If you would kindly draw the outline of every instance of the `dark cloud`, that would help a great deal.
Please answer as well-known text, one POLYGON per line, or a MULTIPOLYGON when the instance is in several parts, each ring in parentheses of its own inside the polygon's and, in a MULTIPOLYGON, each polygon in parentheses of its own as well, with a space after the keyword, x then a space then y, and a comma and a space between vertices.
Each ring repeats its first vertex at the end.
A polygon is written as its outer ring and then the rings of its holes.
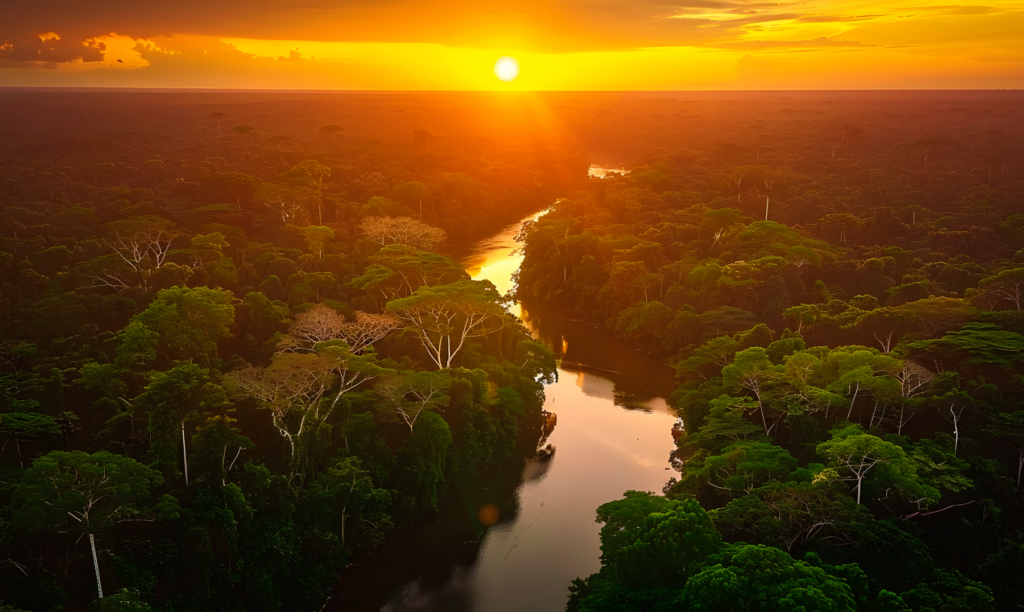
POLYGON ((0 59, 6 63, 19 62, 44 62, 56 64, 79 61, 84 62, 103 61, 104 43, 96 43, 92 45, 73 39, 60 38, 48 31, 48 34, 5 38, 4 44, 0 46, 0 59))

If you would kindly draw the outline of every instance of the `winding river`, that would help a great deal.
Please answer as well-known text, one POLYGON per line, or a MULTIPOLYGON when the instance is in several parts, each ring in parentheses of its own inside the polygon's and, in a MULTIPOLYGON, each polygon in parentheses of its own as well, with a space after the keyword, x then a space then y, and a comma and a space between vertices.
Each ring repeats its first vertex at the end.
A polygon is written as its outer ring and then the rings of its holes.
MULTIPOLYGON (((514 307, 533 334, 553 348, 560 363, 558 380, 546 388, 546 409, 557 414, 557 425, 547 441, 557 449, 551 460, 531 460, 489 479, 475 498, 490 498, 504 511, 496 524, 481 534, 474 531, 472 517, 478 510, 467 496, 449 495, 437 515, 393 535, 383 546, 346 570, 325 610, 346 610, 488 612, 552 612, 564 610, 570 581, 599 569, 599 524, 595 522, 595 508, 631 489, 659 491, 670 476, 668 457, 674 445, 670 431, 675 418, 664 400, 673 389, 673 370, 628 348, 606 332, 566 320, 542 308, 526 304, 514 307)), ((505 294, 512 288, 512 276, 523 258, 514 252, 520 221, 456 254, 474 279, 489 279, 505 294)))

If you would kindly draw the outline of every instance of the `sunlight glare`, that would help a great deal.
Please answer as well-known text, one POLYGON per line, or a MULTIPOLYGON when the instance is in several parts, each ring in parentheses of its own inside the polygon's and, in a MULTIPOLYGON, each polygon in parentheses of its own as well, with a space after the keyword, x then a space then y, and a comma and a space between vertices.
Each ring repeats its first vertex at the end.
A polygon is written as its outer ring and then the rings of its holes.
POLYGON ((510 82, 514 80, 519 74, 519 62, 514 58, 506 56, 498 59, 494 66, 494 73, 501 81, 510 82))

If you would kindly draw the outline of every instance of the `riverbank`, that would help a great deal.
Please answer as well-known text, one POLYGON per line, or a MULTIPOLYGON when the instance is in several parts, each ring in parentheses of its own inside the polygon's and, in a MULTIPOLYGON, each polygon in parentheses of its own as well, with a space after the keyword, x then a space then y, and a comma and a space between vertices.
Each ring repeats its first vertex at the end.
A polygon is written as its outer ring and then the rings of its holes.
MULTIPOLYGON (((564 609, 569 581, 597 570, 599 553, 598 525, 594 520, 594 508, 630 489, 660 491, 670 475, 668 458, 674 444, 670 431, 676 417, 665 401, 674 386, 674 370, 628 348, 607 332, 562 319, 541 305, 512 305, 534 336, 550 347, 560 360, 558 381, 546 387, 545 409, 558 415, 558 424, 546 442, 556 448, 553 456, 545 461, 530 459, 509 468, 509 473, 493 474, 474 491, 451 491, 437 514, 391 536, 385 544, 347 570, 325 610, 384 610, 395 612, 418 610, 445 610, 493 612, 532 610, 556 612, 564 609), (500 511, 497 523, 481 536, 473 532, 474 499, 490 494, 500 511)), ((514 238, 523 221, 455 252, 473 279, 488 279, 507 295, 522 258, 514 238)))

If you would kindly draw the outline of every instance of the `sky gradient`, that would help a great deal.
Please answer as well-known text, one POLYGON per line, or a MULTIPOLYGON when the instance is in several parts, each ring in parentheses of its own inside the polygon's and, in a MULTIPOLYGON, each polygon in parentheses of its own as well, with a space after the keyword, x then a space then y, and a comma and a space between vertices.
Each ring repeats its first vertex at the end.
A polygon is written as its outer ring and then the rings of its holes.
POLYGON ((102 0, 96 3, 66 0, 0 0, 0 86, 89 86, 391 90, 583 90, 1024 88, 1024 5, 1000 0, 979 4, 938 4, 877 0, 767 2, 726 0, 526 0, 519 2, 484 0, 295 0, 288 2, 261 0, 102 0), (521 77, 507 84, 495 78, 491 66, 501 56, 514 56, 521 64, 521 77))

